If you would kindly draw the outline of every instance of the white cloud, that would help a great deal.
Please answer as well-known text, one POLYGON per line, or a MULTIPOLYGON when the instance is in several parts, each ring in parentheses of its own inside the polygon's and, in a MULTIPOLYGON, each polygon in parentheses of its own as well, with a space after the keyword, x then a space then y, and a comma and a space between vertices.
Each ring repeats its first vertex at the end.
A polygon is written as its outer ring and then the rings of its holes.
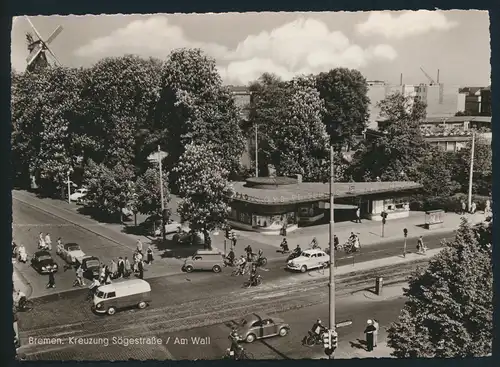
POLYGON ((219 71, 226 82, 234 84, 245 84, 257 78, 264 72, 273 72, 285 79, 289 79, 298 74, 322 72, 338 66, 354 68, 364 67, 370 62, 378 60, 394 60, 398 55, 390 45, 374 45, 365 49, 351 42, 342 32, 330 30, 325 23, 311 18, 307 19, 301 18, 283 25, 269 32, 264 31, 258 34, 248 36, 233 49, 214 43, 201 42, 188 38, 180 27, 170 24, 165 17, 158 16, 143 20, 135 21, 105 37, 99 38, 75 51, 78 56, 97 59, 107 56, 116 56, 128 53, 165 58, 171 50, 181 47, 199 47, 217 60, 219 71))
POLYGON ((447 19, 443 12, 435 11, 420 10, 418 11, 409 11, 394 15, 384 12, 371 12, 367 20, 363 23, 357 25, 358 32, 364 35, 370 35, 375 34, 384 36, 387 38, 400 39, 411 36, 415 36, 425 34, 434 31, 446 31, 456 27, 458 23, 447 19))

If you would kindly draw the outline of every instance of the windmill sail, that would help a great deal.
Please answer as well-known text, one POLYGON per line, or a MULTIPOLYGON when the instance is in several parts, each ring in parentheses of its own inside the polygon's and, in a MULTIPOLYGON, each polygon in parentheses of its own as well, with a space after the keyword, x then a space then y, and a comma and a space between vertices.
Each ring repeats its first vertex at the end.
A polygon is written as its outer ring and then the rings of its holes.
POLYGON ((30 33, 27 34, 28 48, 30 53, 26 60, 28 69, 33 69, 36 67, 44 67, 48 65, 47 58, 45 54, 45 50, 49 52, 56 63, 60 65, 60 63, 58 59, 54 53, 48 46, 61 32, 63 28, 62 26, 58 26, 52 33, 46 41, 44 41, 37 29, 34 26, 30 19, 26 15, 25 19, 26 18, 38 38, 39 39, 35 41, 33 37, 30 33))

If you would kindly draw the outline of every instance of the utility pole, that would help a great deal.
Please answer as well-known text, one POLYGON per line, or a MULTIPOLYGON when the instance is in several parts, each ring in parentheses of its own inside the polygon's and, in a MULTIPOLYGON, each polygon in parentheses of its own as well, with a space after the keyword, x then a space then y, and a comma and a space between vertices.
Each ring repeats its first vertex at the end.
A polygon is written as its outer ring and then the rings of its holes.
POLYGON ((71 186, 70 175, 71 171, 69 169, 67 172, 67 181, 68 197, 68 203, 71 203, 70 194, 71 196, 71 186))
POLYGON ((166 236, 165 229, 165 225, 166 225, 164 217, 164 208, 165 210, 164 203, 163 180, 162 169, 162 159, 160 145, 158 145, 158 153, 159 173, 160 194, 161 206, 161 213, 162 219, 161 223, 162 227, 161 231, 163 240, 165 240, 166 236))
POLYGON ((468 202, 468 206, 469 212, 471 211, 472 199, 472 194, 473 174, 474 157, 475 143, 475 131, 473 131, 472 134, 471 158, 470 165, 469 181, 468 202))
MULTIPOLYGON (((329 234, 330 263, 329 272, 330 270, 329 277, 329 329, 334 332, 336 328, 335 315, 335 282, 334 278, 335 260, 334 235, 334 175, 335 171, 334 166, 334 150, 332 145, 330 145, 330 183, 329 187, 330 197, 330 211, 329 234)), ((334 359, 334 351, 329 355, 329 359, 334 359)))
POLYGON ((256 122, 255 127, 255 177, 258 177, 258 125, 256 122))

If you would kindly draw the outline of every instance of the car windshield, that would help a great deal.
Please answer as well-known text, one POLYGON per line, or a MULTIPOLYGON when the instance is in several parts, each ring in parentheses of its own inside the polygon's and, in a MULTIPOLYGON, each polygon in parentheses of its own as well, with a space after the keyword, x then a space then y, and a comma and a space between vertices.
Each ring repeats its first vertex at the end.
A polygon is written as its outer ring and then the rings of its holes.
POLYGON ((73 246, 68 246, 68 251, 79 251, 80 249, 81 248, 77 245, 71 245, 73 246))
POLYGON ((78 188, 77 193, 84 193, 88 190, 84 189, 79 189, 78 188))
POLYGON ((99 261, 95 260, 89 260, 91 261, 87 261, 86 264, 87 267, 98 267, 99 265, 99 261))
POLYGON ((103 299, 105 298, 105 293, 101 291, 98 291, 96 294, 97 297, 103 299))
POLYGON ((38 258, 40 262, 41 261, 48 260, 52 260, 52 259, 50 255, 43 255, 38 258))
POLYGON ((302 252, 301 256, 304 257, 310 257, 311 255, 311 254, 303 252, 302 252))

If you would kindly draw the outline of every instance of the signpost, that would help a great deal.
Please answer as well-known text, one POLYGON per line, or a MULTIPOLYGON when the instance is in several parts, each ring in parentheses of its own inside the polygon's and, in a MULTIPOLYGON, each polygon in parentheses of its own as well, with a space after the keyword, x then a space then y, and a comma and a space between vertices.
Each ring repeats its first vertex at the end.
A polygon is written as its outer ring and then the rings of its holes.
POLYGON ((406 257, 407 243, 407 238, 408 232, 407 228, 405 228, 403 229, 404 237, 404 243, 403 256, 406 257))

